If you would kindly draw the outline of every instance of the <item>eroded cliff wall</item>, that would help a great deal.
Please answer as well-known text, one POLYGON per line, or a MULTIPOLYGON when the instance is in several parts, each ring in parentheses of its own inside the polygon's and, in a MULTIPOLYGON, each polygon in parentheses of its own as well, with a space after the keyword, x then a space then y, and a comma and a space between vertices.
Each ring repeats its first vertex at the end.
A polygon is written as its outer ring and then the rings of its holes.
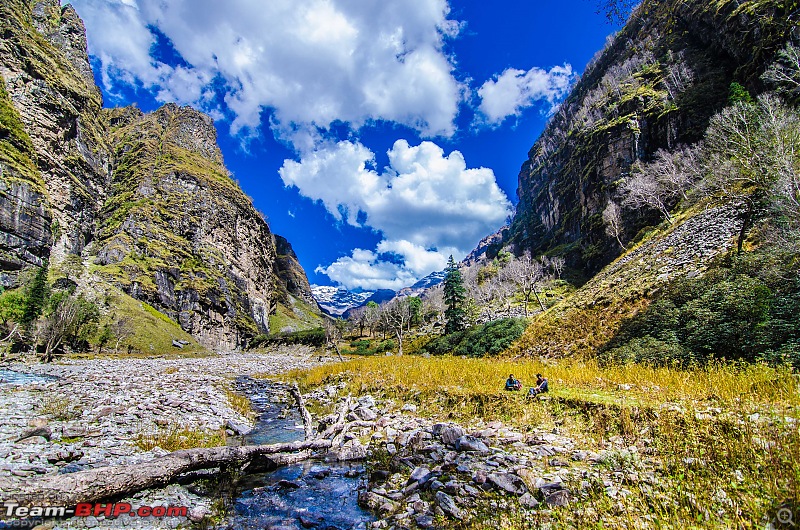
POLYGON ((0 6, 3 31, 0 47, 0 256, 0 281, 4 287, 14 287, 20 282, 20 271, 49 262, 52 277, 94 274, 161 311, 209 348, 228 349, 244 345, 250 337, 269 331, 269 317, 290 294, 313 303, 307 279, 287 241, 273 236, 266 221, 232 179, 225 167, 211 118, 190 108, 167 105, 148 115, 135 108, 105 109, 90 66, 83 23, 70 5, 62 6, 58 0, 6 0, 0 6))
MULTIPOLYGON (((755 94, 763 89, 759 76, 792 34, 800 38, 797 26, 797 2, 765 1, 645 0, 623 30, 598 54, 534 145, 520 171, 518 188, 519 206, 505 243, 512 243, 520 250, 567 255, 572 266, 592 275, 621 253, 620 247, 605 231, 602 213, 610 201, 620 201, 617 186, 636 161, 649 161, 658 149, 671 149, 681 144, 691 144, 701 138, 711 116, 727 104, 730 84, 736 80, 755 94)), ((623 239, 632 240, 640 229, 658 220, 654 212, 623 210, 623 239)))

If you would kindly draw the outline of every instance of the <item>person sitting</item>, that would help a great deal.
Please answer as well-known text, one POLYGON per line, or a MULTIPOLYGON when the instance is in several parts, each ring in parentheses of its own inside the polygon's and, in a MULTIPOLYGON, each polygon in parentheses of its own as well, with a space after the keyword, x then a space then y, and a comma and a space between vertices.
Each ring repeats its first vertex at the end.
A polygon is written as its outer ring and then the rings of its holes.
POLYGON ((548 380, 541 375, 543 374, 537 374, 536 386, 529 389, 528 396, 533 398, 539 394, 545 393, 549 391, 548 380))
POLYGON ((513 376, 513 374, 510 374, 506 382, 505 387, 505 391, 519 391, 522 387, 522 383, 513 376))

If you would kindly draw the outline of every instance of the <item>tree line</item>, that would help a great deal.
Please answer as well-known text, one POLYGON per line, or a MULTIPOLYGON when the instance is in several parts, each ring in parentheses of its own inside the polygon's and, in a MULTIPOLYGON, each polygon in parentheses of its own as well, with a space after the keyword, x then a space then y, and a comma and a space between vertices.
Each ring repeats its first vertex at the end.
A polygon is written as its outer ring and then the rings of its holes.
POLYGON ((113 343, 118 351, 121 342, 133 335, 132 322, 126 317, 115 318, 100 327, 101 313, 97 303, 78 290, 76 284, 65 278, 50 285, 47 280, 48 267, 46 262, 42 267, 31 269, 19 288, 0 291, 0 348, 3 353, 20 353, 31 352, 40 356, 42 361, 51 362, 54 356, 67 350, 76 351, 87 351, 96 345, 100 350, 113 343))

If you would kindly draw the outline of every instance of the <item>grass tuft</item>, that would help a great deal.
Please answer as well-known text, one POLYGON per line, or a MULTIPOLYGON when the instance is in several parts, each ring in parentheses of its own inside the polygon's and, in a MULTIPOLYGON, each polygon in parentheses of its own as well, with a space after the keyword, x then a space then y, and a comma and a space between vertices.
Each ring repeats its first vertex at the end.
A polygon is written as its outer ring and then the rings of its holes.
POLYGON ((38 409, 39 413, 56 420, 63 421, 67 421, 81 417, 81 412, 77 405, 69 398, 50 394, 42 396, 38 409))
POLYGON ((183 449, 202 448, 225 446, 227 441, 227 436, 224 429, 210 432, 193 429, 184 426, 172 425, 166 428, 151 432, 140 432, 136 437, 134 442, 136 446, 145 451, 151 450, 157 447, 170 452, 183 449))

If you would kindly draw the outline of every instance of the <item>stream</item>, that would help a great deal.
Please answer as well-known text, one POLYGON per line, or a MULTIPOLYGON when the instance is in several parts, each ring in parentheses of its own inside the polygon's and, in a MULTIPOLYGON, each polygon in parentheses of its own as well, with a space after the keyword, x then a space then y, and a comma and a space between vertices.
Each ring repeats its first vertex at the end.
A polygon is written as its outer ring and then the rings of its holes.
MULTIPOLYGON (((309 461, 299 464, 285 466, 273 471, 248 474, 239 479, 231 516, 221 528, 235 530, 261 529, 265 528, 287 530, 315 528, 329 530, 365 529, 375 517, 359 507, 357 502, 358 488, 362 485, 365 469, 361 463, 342 463, 319 461, 309 461)), ((301 440, 303 436, 302 420, 296 407, 290 407, 288 394, 282 386, 270 382, 241 377, 237 381, 237 388, 248 396, 259 417, 253 430, 244 436, 235 438, 231 443, 248 444, 269 444, 301 440)))
MULTIPOLYGON (((217 528, 221 530, 293 530, 308 529, 331 530, 364 530, 376 517, 359 507, 357 501, 359 488, 365 482, 365 469, 362 463, 342 463, 313 460, 268 471, 253 470, 237 477, 232 493, 225 494, 229 516, 217 528)), ((302 440, 304 433, 300 413, 283 385, 269 381, 255 380, 248 377, 239 377, 236 381, 237 390, 246 395, 259 416, 252 431, 245 435, 229 437, 229 445, 269 444, 302 440)), ((58 378, 0 369, 0 384, 13 386, 37 384, 58 378)), ((15 527, 16 522, 0 521, 0 529, 15 527)), ((215 494, 208 492, 210 498, 218 498, 215 494)), ((35 521, 26 519, 23 524, 35 521)))

